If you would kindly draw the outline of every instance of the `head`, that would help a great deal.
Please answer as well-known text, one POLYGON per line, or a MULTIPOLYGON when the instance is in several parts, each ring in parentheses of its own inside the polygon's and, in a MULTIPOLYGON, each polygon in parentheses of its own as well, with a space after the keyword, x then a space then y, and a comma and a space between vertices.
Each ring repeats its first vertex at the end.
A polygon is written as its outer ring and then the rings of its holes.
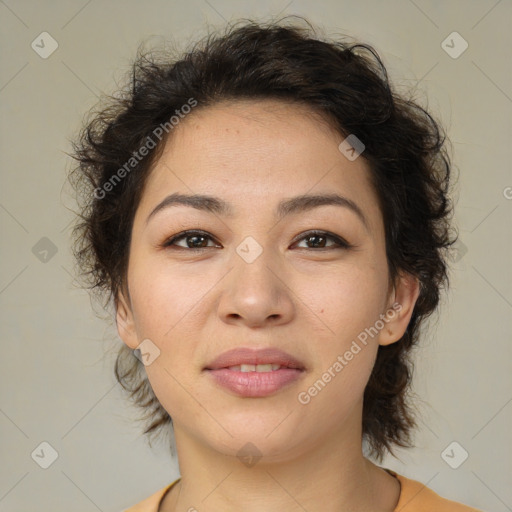
POLYGON ((377 460, 396 445, 407 447, 415 420, 408 396, 411 379, 411 349, 418 343, 420 326, 438 307, 441 288, 449 283, 444 250, 450 246, 449 162, 439 125, 420 105, 393 92, 380 58, 369 45, 323 40, 304 27, 249 22, 209 36, 180 57, 139 55, 133 67, 131 87, 90 119, 76 143, 74 155, 79 164, 70 176, 82 199, 81 220, 75 228, 75 253, 91 287, 113 304, 121 345, 115 369, 118 380, 145 412, 147 435, 173 425, 227 453, 249 440, 270 456, 308 446, 333 433, 358 429, 377 460), (304 388, 290 387, 268 398, 244 400, 212 387, 204 370, 218 354, 236 347, 275 347, 287 351, 305 364, 304 388), (160 351, 153 363, 145 367, 132 353, 146 339, 160 351), (338 371, 334 363, 349 350, 354 355, 338 371), (307 392, 320 378, 325 383, 315 391, 307 392), (277 434, 266 435, 287 416, 277 434))

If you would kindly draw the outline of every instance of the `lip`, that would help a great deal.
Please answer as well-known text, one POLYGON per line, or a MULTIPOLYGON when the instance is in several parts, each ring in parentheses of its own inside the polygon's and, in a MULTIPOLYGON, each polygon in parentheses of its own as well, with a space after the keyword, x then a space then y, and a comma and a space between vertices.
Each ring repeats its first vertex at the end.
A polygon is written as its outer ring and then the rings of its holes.
POLYGON ((280 350, 272 348, 260 349, 238 348, 223 353, 204 369, 218 385, 238 396, 250 398, 264 397, 274 394, 303 376, 305 368, 301 362, 289 354, 280 350), (286 368, 265 372, 244 372, 228 369, 232 366, 237 366, 242 364, 278 364, 286 368))
POLYGON ((223 353, 205 367, 205 370, 218 370, 243 364, 278 364, 292 369, 301 370, 305 369, 303 364, 297 359, 291 355, 281 350, 273 348, 256 349, 244 348, 243 347, 230 350, 223 353))

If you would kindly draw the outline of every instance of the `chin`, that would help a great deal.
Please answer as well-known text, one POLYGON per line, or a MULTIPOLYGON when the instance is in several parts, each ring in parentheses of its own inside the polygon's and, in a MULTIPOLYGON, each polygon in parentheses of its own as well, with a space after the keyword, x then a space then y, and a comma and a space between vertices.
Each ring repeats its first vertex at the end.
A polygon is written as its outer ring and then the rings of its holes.
POLYGON ((279 423, 272 423, 272 426, 267 426, 262 430, 252 425, 246 425, 246 429, 240 424, 235 428, 228 429, 232 436, 223 431, 222 438, 203 439, 213 449, 227 456, 239 458, 242 464, 250 467, 256 463, 276 463, 291 460, 305 450, 305 440, 297 435, 298 429, 294 427, 285 428, 283 424, 276 428, 279 423))

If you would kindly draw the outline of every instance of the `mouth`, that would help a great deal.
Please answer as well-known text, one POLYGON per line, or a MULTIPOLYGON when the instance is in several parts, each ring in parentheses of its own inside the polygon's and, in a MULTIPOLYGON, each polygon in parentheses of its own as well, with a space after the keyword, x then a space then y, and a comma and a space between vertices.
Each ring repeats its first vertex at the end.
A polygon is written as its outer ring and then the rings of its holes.
POLYGON ((216 385, 234 395, 245 398, 260 398, 275 394, 284 388, 288 387, 302 377, 305 372, 305 367, 298 359, 280 350, 271 348, 255 350, 253 349, 239 348, 224 353, 203 369, 210 375, 216 385))

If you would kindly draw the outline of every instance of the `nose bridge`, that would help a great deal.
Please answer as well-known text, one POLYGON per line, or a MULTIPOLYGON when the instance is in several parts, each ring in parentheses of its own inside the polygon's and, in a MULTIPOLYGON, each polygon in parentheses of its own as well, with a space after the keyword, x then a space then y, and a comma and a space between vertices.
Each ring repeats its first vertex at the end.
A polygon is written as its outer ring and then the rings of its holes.
POLYGON ((253 236, 247 236, 240 243, 233 254, 234 272, 233 278, 237 293, 240 299, 246 302, 265 302, 269 307, 275 298, 278 287, 275 274, 271 271, 272 267, 279 267, 278 257, 275 252, 268 244, 264 247, 253 236))
POLYGON ((280 265, 279 254, 270 247, 265 247, 252 236, 247 236, 236 247, 232 257, 232 270, 225 285, 219 307, 219 313, 225 321, 237 318, 251 325, 262 324, 269 321, 278 322, 289 321, 293 314, 293 304, 292 297, 279 272, 280 265))

